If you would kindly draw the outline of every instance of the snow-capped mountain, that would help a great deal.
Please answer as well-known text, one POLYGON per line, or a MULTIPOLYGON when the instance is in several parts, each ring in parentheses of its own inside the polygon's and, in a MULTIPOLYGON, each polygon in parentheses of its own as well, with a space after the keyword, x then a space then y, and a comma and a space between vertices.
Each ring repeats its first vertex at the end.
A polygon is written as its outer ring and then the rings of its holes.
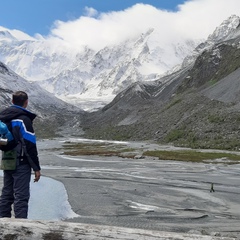
POLYGON ((218 27, 216 29, 212 34, 208 37, 207 42, 212 42, 212 44, 214 44, 221 41, 225 41, 233 38, 240 34, 240 17, 236 16, 237 15, 232 15, 226 20, 218 27))
POLYGON ((139 81, 146 81, 159 79, 162 74, 177 64, 181 63, 183 59, 193 51, 200 41, 194 41, 190 39, 180 40, 176 39, 176 43, 165 43, 165 45, 159 45, 160 33, 153 29, 149 29, 147 32, 114 46, 108 46, 98 51, 95 51, 86 46, 79 50, 74 49, 60 40, 52 39, 47 40, 42 38, 36 39, 31 38, 26 40, 18 39, 11 31, 3 30, 0 33, 0 60, 21 76, 28 80, 34 81, 38 81, 40 85, 50 92, 66 101, 72 102, 77 99, 83 101, 97 101, 100 105, 110 101, 121 91, 134 82, 139 81))
MULTIPOLYGON (((32 83, 24 79, 12 71, 4 64, 0 62, 0 76, 1 82, 0 80, 1 100, 0 98, 1 104, 5 105, 4 102, 8 102, 7 103, 8 106, 11 102, 11 96, 12 92, 20 90, 26 91, 28 94, 30 99, 29 102, 29 106, 33 111, 37 111, 41 114, 38 109, 36 109, 37 104, 41 109, 41 107, 45 108, 46 106, 49 108, 56 109, 56 106, 63 109, 71 109, 70 105, 65 103, 65 102, 55 97, 50 93, 40 87, 37 82, 32 82, 32 83), (5 99, 4 97, 5 94, 5 99)), ((74 109, 73 105, 72 109, 74 109)))
POLYGON ((239 35, 240 35, 240 17, 235 15, 232 15, 227 19, 219 26, 218 26, 212 34, 210 34, 206 41, 203 42, 196 47, 191 55, 187 56, 183 61, 183 62, 179 67, 178 65, 178 69, 186 66, 194 62, 199 54, 200 54, 204 51, 209 49, 216 44, 220 42, 226 41, 230 39, 232 39, 239 35))
POLYGON ((37 114, 36 123, 36 129, 40 136, 44 136, 51 137, 62 134, 66 134, 66 130, 69 132, 77 132, 81 131, 80 126, 79 128, 81 115, 85 112, 80 109, 61 100, 55 97, 54 95, 43 89, 35 82, 30 82, 24 79, 15 73, 11 70, 4 64, 0 61, 0 102, 1 110, 7 107, 11 104, 12 93, 16 91, 22 90, 27 92, 29 96, 29 102, 28 109, 33 112, 37 114))
POLYGON ((177 39, 173 42, 159 43, 159 39, 161 39, 161 33, 154 29, 150 29, 141 35, 123 42, 114 46, 108 46, 98 51, 90 49, 87 45, 80 49, 76 49, 59 39, 49 38, 51 39, 25 37, 23 32, 20 38, 18 34, 3 28, 0 33, 0 60, 21 76, 30 81, 37 81, 42 87, 56 96, 66 101, 81 106, 86 110, 93 108, 92 103, 97 107, 101 107, 108 103, 120 92, 135 82, 153 81, 160 79, 165 75, 173 72, 193 63, 199 54, 219 41, 227 40, 238 33, 239 17, 235 15, 224 21, 208 38, 207 41, 188 39, 177 39))

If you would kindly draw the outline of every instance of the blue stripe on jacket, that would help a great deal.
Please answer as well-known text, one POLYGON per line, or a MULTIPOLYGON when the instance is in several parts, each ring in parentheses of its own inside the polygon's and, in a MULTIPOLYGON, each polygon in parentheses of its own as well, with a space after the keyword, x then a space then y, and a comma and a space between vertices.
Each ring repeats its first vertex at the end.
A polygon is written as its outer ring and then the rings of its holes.
POLYGON ((17 120, 12 120, 12 128, 17 127, 21 128, 20 129, 20 132, 23 138, 24 139, 29 141, 35 144, 36 144, 36 138, 35 133, 34 133, 27 131, 26 127, 23 121, 19 119, 15 119, 17 120))

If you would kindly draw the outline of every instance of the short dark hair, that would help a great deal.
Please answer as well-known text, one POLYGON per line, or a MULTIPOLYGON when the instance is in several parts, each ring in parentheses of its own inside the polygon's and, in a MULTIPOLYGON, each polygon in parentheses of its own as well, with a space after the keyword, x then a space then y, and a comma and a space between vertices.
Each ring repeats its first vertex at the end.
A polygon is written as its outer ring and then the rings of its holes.
POLYGON ((26 101, 27 99, 28 101, 28 97, 27 93, 26 93, 22 91, 16 91, 18 92, 14 92, 12 95, 12 100, 13 104, 17 105, 22 107, 26 101))

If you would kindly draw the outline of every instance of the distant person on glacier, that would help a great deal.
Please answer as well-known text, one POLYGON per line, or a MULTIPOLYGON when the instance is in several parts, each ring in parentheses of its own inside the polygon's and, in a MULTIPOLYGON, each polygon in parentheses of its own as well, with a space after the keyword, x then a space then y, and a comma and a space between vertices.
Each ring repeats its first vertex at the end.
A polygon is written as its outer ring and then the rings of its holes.
MULTIPOLYGON (((9 129, 14 139, 15 143, 14 148, 10 150, 5 146, 0 146, 2 153, 2 163, 4 158, 9 152, 17 154, 11 154, 15 156, 15 164, 12 170, 4 170, 3 163, 1 166, 4 172, 2 194, 0 198, 0 218, 6 217, 10 219, 12 210, 12 205, 14 205, 14 212, 15 218, 27 218, 28 214, 28 204, 30 196, 30 191, 31 169, 35 172, 35 177, 34 182, 38 182, 41 175, 40 170, 41 170, 38 157, 38 153, 36 143, 36 139, 32 123, 36 116, 35 114, 27 110, 28 102, 28 95, 22 91, 18 91, 12 94, 12 101, 13 105, 0 112, 0 120, 5 123, 9 122, 11 126, 9 129)), ((6 167, 5 169, 10 169, 6 167)))

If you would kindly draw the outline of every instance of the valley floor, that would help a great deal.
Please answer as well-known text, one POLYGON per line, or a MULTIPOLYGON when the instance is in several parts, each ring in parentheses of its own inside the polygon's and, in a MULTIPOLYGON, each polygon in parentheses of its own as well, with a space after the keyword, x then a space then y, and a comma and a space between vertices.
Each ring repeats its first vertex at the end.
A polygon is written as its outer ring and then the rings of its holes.
MULTIPOLYGON (((68 200, 75 214, 72 218, 65 219, 66 224, 71 223, 92 224, 97 225, 105 231, 111 226, 118 232, 123 228, 138 232, 145 231, 161 231, 163 235, 171 232, 173 234, 159 239, 188 239, 185 234, 195 234, 200 235, 204 238, 188 238, 193 239, 216 239, 220 237, 226 237, 230 239, 240 239, 240 220, 239 193, 240 163, 231 164, 225 159, 218 159, 214 161, 203 163, 184 162, 161 160, 149 157, 141 158, 141 153, 145 150, 167 149, 180 150, 169 146, 160 146, 152 143, 122 142, 108 142, 117 145, 123 145, 131 149, 137 149, 136 158, 132 158, 108 156, 74 156, 63 154, 66 149, 62 146, 66 141, 62 139, 38 141, 39 155, 45 182, 48 177, 62 182, 67 190, 68 200), (214 191, 210 191, 213 183, 214 191), (113 227, 120 227, 119 231, 113 227)), ((85 139, 67 139, 67 142, 85 142, 85 139)), ((42 210, 51 208, 52 201, 46 206, 41 206, 42 210)), ((49 195, 53 194, 49 190, 49 195)))
MULTIPOLYGON (((51 177, 62 182, 67 190, 70 205, 78 217, 65 220, 71 222, 106 225, 122 227, 173 232, 192 233, 233 237, 240 236, 239 180, 240 176, 240 163, 228 164, 227 159, 219 159, 215 162, 203 163, 180 162, 174 161, 164 161, 149 157, 134 159, 135 158, 90 156, 71 156, 63 154, 62 139, 56 139, 39 142, 40 157, 43 168, 42 173, 46 176, 51 177), (214 191, 210 191, 213 183, 214 191)), ((160 146, 149 143, 138 143, 116 142, 115 145, 124 144, 130 148, 139 149, 139 156, 144 149, 177 149, 170 146, 160 146)), ((85 141, 84 139, 68 139, 68 142, 78 142, 85 141)))

